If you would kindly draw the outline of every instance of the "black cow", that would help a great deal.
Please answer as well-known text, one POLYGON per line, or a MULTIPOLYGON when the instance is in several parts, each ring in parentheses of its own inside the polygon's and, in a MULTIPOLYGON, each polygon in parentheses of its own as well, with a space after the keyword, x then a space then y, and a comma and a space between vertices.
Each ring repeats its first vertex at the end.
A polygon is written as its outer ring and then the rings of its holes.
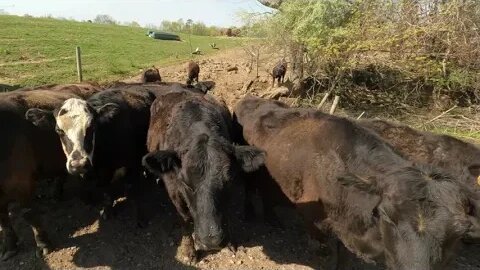
POLYGON ((162 177, 171 199, 184 222, 184 235, 182 241, 184 248, 185 256, 191 260, 195 260, 197 256, 195 250, 213 250, 218 249, 226 244, 227 240, 225 211, 230 187, 241 171, 253 171, 263 164, 263 153, 254 147, 233 145, 231 141, 231 116, 225 105, 219 103, 210 97, 186 91, 162 95, 153 104, 151 108, 151 119, 148 137, 148 149, 150 153, 144 157, 143 164, 151 172, 162 177), (188 224, 193 221, 194 228, 193 239, 188 224))
POLYGON ((266 151, 265 165, 277 185, 303 215, 311 232, 332 231, 350 251, 367 262, 384 261, 389 269, 409 270, 441 269, 446 266, 458 241, 469 232, 476 218, 472 214, 472 206, 475 195, 464 185, 435 169, 416 167, 397 153, 386 143, 368 130, 346 119, 329 115, 310 109, 294 109, 280 102, 248 97, 239 102, 235 109, 235 115, 247 142, 266 151))
POLYGON ((279 86, 281 81, 282 84, 284 82, 284 78, 287 70, 287 63, 284 58, 283 60, 277 63, 274 67, 272 71, 272 77, 273 79, 272 83, 272 87, 274 86, 275 80, 276 78, 279 86))

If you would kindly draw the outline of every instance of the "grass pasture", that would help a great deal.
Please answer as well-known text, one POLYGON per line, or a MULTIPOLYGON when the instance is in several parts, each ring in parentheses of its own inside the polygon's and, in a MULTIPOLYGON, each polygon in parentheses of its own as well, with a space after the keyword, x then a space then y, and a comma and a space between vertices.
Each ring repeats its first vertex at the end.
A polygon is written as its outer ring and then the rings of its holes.
MULTIPOLYGON (((76 81, 75 47, 80 45, 82 52, 83 80, 104 82, 114 80, 138 73, 140 69, 154 65, 168 65, 192 57, 188 35, 180 35, 183 41, 162 41, 152 39, 145 35, 147 29, 113 25, 106 25, 45 18, 31 18, 15 16, 0 16, 0 84, 17 84, 23 86, 29 86, 52 83, 64 83, 76 81)), ((204 54, 209 54, 217 51, 210 48, 209 43, 215 42, 221 50, 240 45, 240 38, 190 36, 193 49, 199 47, 204 54)))

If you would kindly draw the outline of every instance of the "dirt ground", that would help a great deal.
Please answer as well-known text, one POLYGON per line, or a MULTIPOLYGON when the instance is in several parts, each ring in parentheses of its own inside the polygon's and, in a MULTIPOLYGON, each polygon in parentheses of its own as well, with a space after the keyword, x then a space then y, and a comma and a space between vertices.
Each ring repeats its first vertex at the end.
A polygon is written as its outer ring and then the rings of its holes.
MULTIPOLYGON (((107 221, 99 219, 99 209, 83 200, 83 182, 77 179, 70 179, 66 185, 63 200, 56 202, 50 199, 48 183, 43 183, 36 201, 45 212, 49 235, 55 247, 54 251, 41 259, 35 257, 33 234, 23 219, 17 216, 14 208, 12 212, 14 224, 20 238, 20 250, 18 255, 5 262, 0 262, 0 269, 238 269, 290 269, 294 270, 315 269, 322 269, 322 257, 317 254, 318 243, 309 239, 304 230, 301 219, 292 209, 282 208, 277 210, 283 227, 272 227, 259 220, 251 222, 243 222, 241 205, 234 208, 235 218, 231 225, 232 235, 239 245, 237 253, 225 249, 205 256, 199 263, 194 266, 183 264, 177 254, 177 249, 181 234, 179 226, 178 218, 161 185, 152 185, 145 196, 148 201, 150 216, 149 225, 145 228, 137 228, 135 220, 135 211, 131 202, 118 199, 116 207, 117 216, 107 221)), ((265 68, 260 68, 260 78, 246 91, 243 84, 255 76, 255 71, 249 72, 247 56, 240 50, 220 52, 218 55, 196 59, 201 67, 200 80, 211 80, 217 82, 213 95, 225 100, 230 107, 248 92, 263 93, 271 83, 265 68), (238 71, 226 72, 226 68, 238 67, 238 71)), ((466 245, 460 249, 451 269, 480 269, 480 246, 466 245)), ((185 63, 160 69, 164 81, 185 81, 185 63)), ((357 260, 355 269, 370 270, 384 269, 379 266, 366 265, 357 260)), ((238 202, 242 197, 242 190, 237 186, 238 202)), ((138 76, 125 81, 139 80, 138 76)))

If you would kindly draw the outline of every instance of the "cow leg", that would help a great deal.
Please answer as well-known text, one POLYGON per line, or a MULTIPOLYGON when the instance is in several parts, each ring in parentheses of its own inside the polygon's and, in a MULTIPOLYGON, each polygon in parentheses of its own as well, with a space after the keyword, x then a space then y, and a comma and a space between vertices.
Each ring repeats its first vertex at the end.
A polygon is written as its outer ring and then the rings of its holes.
POLYGON ((316 251, 321 258, 324 258, 323 264, 325 269, 348 269, 346 268, 339 268, 340 259, 339 254, 341 246, 344 246, 338 240, 323 223, 326 217, 323 205, 321 202, 314 203, 298 204, 297 208, 302 215, 305 222, 306 229, 310 239, 309 243, 316 251))
POLYGON ((136 210, 136 214, 137 224, 140 228, 146 227, 148 221, 147 220, 145 212, 146 206, 143 197, 145 193, 146 177, 143 177, 141 167, 136 167, 134 168, 127 168, 126 176, 127 186, 127 197, 132 199, 134 202, 136 210))
POLYGON ((63 197, 64 185, 67 175, 62 175, 64 176, 55 177, 53 181, 53 192, 52 190, 53 199, 56 201, 61 201, 63 197))
POLYGON ((0 248, 0 258, 2 261, 6 261, 17 253, 17 243, 18 239, 16 234, 12 226, 8 213, 8 203, 3 203, 0 207, 0 225, 2 229, 3 238, 3 242, 0 248))
POLYGON ((32 207, 33 208, 28 208, 24 210, 23 216, 25 220, 29 223, 32 228, 37 247, 37 251, 36 253, 37 257, 42 257, 50 252, 50 243, 48 239, 48 236, 46 232, 43 228, 44 228, 42 220, 40 211, 36 208, 32 207))
POLYGON ((189 212, 187 204, 184 199, 179 188, 179 181, 174 176, 168 175, 164 175, 163 179, 169 196, 177 211, 181 218, 182 232, 182 238, 178 250, 182 260, 188 263, 196 263, 198 259, 194 244, 194 240, 192 236, 193 227, 192 224, 192 219, 189 212))
POLYGON ((107 220, 114 216, 114 211, 113 207, 114 199, 113 192, 114 194, 114 188, 112 183, 113 179, 114 171, 112 170, 104 170, 97 174, 97 186, 102 194, 102 198, 100 216, 105 220, 107 220))
POLYGON ((254 196, 257 190, 255 185, 251 179, 249 179, 248 175, 243 177, 246 178, 244 182, 245 197, 244 204, 244 220, 248 222, 253 221, 255 217, 255 208, 253 204, 254 196))

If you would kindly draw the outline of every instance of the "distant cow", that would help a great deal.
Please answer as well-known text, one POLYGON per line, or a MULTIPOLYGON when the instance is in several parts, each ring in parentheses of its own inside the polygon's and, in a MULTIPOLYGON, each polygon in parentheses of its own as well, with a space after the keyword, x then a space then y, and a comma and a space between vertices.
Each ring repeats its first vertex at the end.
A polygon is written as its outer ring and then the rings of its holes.
POLYGON ((243 131, 243 135, 247 142, 266 151, 266 167, 284 193, 303 215, 312 232, 319 229, 333 231, 349 250, 367 262, 384 260, 389 269, 440 269, 448 263, 455 245, 464 234, 468 233, 474 219, 471 212, 472 195, 468 188, 434 169, 418 168, 393 151, 391 147, 370 131, 346 119, 329 115, 310 109, 293 109, 280 102, 248 97, 238 103, 235 109, 236 118, 243 131))
MULTIPOLYGON (((54 128, 42 128, 34 126, 26 118, 30 118, 28 111, 32 107, 50 110, 58 106, 68 98, 79 98, 75 94, 64 91, 34 90, 26 91, 16 90, 8 93, 0 94, 0 124, 1 128, 0 151, 0 224, 2 228, 3 240, 0 250, 0 260, 6 260, 17 253, 17 236, 12 227, 8 213, 8 205, 12 202, 19 202, 24 209, 22 217, 29 223, 33 230, 37 247, 37 255, 43 255, 49 252, 51 247, 43 225, 41 212, 32 201, 37 181, 40 179, 62 177, 66 175, 65 160, 58 137, 55 133, 54 128)), ((47 120, 43 118, 37 118, 38 123, 47 120)))
MULTIPOLYGON (((150 116, 150 106, 156 97, 147 87, 137 86, 129 89, 109 89, 98 93, 85 100, 74 98, 66 100, 54 110, 32 109, 28 111, 36 125, 42 125, 35 119, 42 119, 44 125, 56 126, 56 130, 62 143, 64 153, 67 158, 66 167, 69 173, 74 175, 83 174, 91 175, 97 180, 99 185, 105 192, 104 208, 102 212, 102 217, 107 218, 111 213, 114 198, 110 186, 115 171, 120 168, 126 168, 125 181, 134 188, 133 192, 137 192, 142 176, 141 158, 146 154, 146 139, 150 116)), ((142 222, 141 212, 139 214, 139 222, 142 222)))
POLYGON ((186 80, 187 85, 191 85, 195 80, 198 84, 199 78, 200 68, 198 64, 196 62, 192 61, 189 61, 187 65, 187 82, 186 80))
POLYGON ((142 83, 160 82, 162 81, 159 70, 157 68, 153 67, 144 71, 142 75, 142 83))
POLYGON ((215 250, 225 245, 228 239, 226 224, 227 220, 225 211, 229 197, 228 193, 232 183, 242 170, 247 172, 255 170, 263 164, 263 153, 254 147, 233 145, 231 139, 231 116, 225 105, 219 103, 210 97, 184 91, 160 96, 151 106, 151 120, 148 135, 148 149, 150 153, 144 157, 143 164, 150 172, 162 177, 170 197, 182 219, 184 227, 182 243, 186 257, 192 260, 196 259, 195 250, 215 250), (193 237, 187 226, 193 221, 194 228, 193 237))
POLYGON ((272 87, 273 87, 275 83, 275 80, 276 78, 279 86, 281 81, 282 85, 284 83, 284 79, 287 69, 287 63, 283 58, 283 60, 277 63, 274 67, 272 71, 272 79, 273 77, 272 83, 272 87))

